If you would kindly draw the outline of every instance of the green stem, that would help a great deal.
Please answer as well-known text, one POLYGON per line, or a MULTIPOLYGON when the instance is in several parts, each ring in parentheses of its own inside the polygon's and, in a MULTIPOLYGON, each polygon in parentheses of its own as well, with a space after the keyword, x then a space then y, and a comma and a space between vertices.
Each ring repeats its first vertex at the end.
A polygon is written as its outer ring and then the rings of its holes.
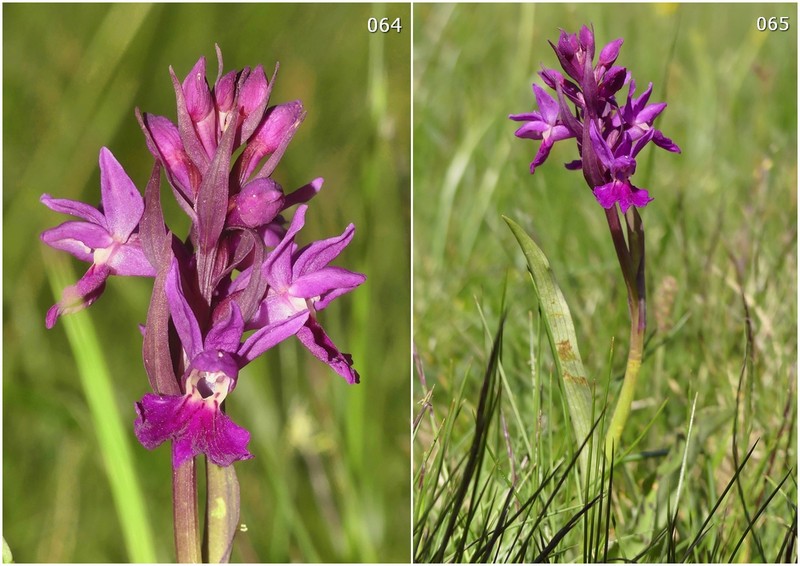
POLYGON ((173 502, 175 542, 177 562, 182 563, 201 563, 201 558, 197 499, 196 494, 196 468, 195 459, 192 458, 173 471, 173 502))
POLYGON ((640 329, 639 318, 639 305, 637 301, 631 302, 632 307, 630 344, 625 374, 622 387, 620 391, 617 403, 606 435, 605 448, 606 456, 610 458, 615 448, 619 446, 620 439, 629 415, 641 366, 644 340, 644 328, 640 329))
POLYGON ((620 240, 624 241, 615 207, 607 216, 625 280, 628 293, 628 300, 630 316, 630 336, 628 357, 625 374, 615 409, 606 435, 605 448, 606 457, 610 458, 615 448, 619 446, 621 436, 630 413, 642 361, 646 323, 645 249, 645 236, 641 218, 636 208, 632 207, 627 211, 626 217, 628 244, 625 248, 626 254, 620 254, 620 240))

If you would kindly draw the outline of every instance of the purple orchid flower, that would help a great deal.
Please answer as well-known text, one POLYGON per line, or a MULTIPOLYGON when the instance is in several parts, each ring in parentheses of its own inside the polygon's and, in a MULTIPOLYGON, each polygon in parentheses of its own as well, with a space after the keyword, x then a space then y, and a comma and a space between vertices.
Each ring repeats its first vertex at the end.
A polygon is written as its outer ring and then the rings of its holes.
POLYGON ((635 172, 636 165, 635 156, 653 135, 652 130, 633 147, 631 138, 627 133, 623 135, 624 138, 613 153, 606 140, 601 137, 596 126, 593 121, 590 125, 590 137, 592 148, 612 177, 611 181, 593 188, 593 192, 598 203, 608 210, 618 203, 623 214, 632 206, 640 208, 645 206, 652 200, 647 190, 636 187, 630 183, 630 178, 635 172))
POLYGON ((328 365, 351 384, 358 383, 360 379, 349 354, 340 352, 317 321, 316 313, 329 305, 332 300, 353 290, 365 281, 365 275, 329 265, 346 247, 352 239, 355 228, 351 223, 340 236, 315 242, 301 249, 295 244, 295 237, 304 225, 307 206, 301 204, 296 211, 289 228, 283 239, 271 253, 262 270, 263 276, 269 285, 266 295, 249 326, 257 327, 262 324, 292 316, 299 312, 309 311, 309 316, 296 335, 303 345, 316 357, 328 365))
POLYGON ((546 160, 555 142, 575 136, 559 119, 559 109, 558 102, 539 86, 534 84, 533 88, 537 103, 541 111, 523 114, 509 115, 511 120, 527 122, 514 133, 518 137, 543 141, 533 161, 530 165, 530 171, 532 175, 536 168, 546 160))
POLYGON ((79 259, 93 264, 77 284, 64 289, 61 300, 49 309, 46 318, 46 328, 52 328, 60 315, 81 311, 95 302, 103 292, 106 280, 111 275, 144 276, 155 277, 155 271, 146 258, 139 239, 138 228, 144 209, 143 199, 133 182, 113 155, 107 148, 101 148, 99 158, 101 177, 101 199, 102 205, 100 210, 78 201, 52 198, 48 193, 41 196, 40 201, 54 211, 82 218, 84 221, 68 221, 41 234, 41 240, 51 247, 68 252, 79 259))
POLYGON ((654 130, 653 142, 658 146, 671 152, 680 153, 680 148, 658 130, 653 129, 653 123, 666 107, 666 103, 647 104, 654 84, 650 83, 648 87, 638 98, 633 96, 636 89, 636 82, 631 78, 629 86, 629 91, 626 104, 619 109, 618 124, 624 124, 625 130, 631 137, 634 142, 643 136, 650 130, 654 130))
POLYGON ((253 458, 247 448, 250 436, 247 430, 235 424, 221 409, 222 403, 235 387, 240 369, 267 350, 299 331, 309 316, 309 310, 300 310, 282 318, 277 318, 241 343, 245 327, 242 313, 236 301, 227 302, 227 313, 219 317, 207 332, 203 333, 195 314, 182 288, 178 260, 173 258, 167 278, 165 289, 172 319, 183 346, 187 368, 182 378, 183 395, 160 395, 148 393, 136 405, 135 433, 142 445, 152 450, 167 440, 173 440, 173 467, 177 469, 183 462, 202 453, 218 466, 228 466, 235 461, 253 458))
POLYGON ((635 156, 649 141, 670 152, 680 153, 680 148, 652 125, 666 107, 666 103, 648 104, 653 83, 639 97, 634 97, 635 83, 626 68, 615 65, 623 40, 618 38, 602 47, 595 65, 595 38, 591 28, 583 26, 578 34, 570 34, 562 30, 556 45, 550 44, 569 79, 555 69, 543 69, 539 74, 546 85, 557 93, 556 99, 534 84, 533 89, 539 110, 531 113, 509 115, 510 120, 527 122, 514 133, 517 137, 543 140, 530 167, 531 174, 547 159, 554 143, 575 136, 581 158, 565 164, 568 170, 582 169, 597 201, 608 210, 618 202, 623 213, 633 206, 642 207, 652 200, 647 191, 630 184, 630 177, 635 170, 635 156), (626 103, 620 107, 614 96, 627 82, 630 86, 626 103))

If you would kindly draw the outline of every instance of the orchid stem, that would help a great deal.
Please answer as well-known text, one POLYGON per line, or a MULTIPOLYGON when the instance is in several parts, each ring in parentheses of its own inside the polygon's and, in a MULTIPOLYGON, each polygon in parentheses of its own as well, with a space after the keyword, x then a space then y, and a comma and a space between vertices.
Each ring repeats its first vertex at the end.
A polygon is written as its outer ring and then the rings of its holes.
POLYGON ((619 445, 623 430, 630 414, 642 361, 646 326, 645 244, 644 229, 640 215, 634 207, 629 208, 625 215, 627 226, 628 241, 626 246, 623 236, 616 207, 606 213, 628 292, 628 300, 631 324, 628 357, 622 387, 606 434, 605 445, 606 456, 610 459, 614 451, 619 445))
POLYGON ((626 423, 630 413, 641 365, 644 339, 644 329, 639 330, 639 310, 637 302, 633 302, 634 307, 632 313, 630 344, 625 374, 615 409, 606 435, 605 446, 605 453, 609 459, 619 444, 626 423))
POLYGON ((195 459, 192 458, 173 471, 173 505, 175 542, 177 563, 201 563, 201 558, 197 499, 196 492, 197 479, 195 459))

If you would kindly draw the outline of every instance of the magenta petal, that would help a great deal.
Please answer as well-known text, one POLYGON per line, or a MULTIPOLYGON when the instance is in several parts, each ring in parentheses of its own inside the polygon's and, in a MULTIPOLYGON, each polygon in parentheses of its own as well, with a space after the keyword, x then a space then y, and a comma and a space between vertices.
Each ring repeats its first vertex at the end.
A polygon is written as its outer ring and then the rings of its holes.
POLYGON ((592 121, 589 126, 589 133, 592 147, 600 160, 607 168, 612 169, 614 162, 614 157, 606 141, 602 137, 594 121, 592 121))
POLYGON ((245 117, 254 111, 258 106, 263 104, 268 93, 268 82, 262 65, 257 65, 246 79, 239 92, 240 101, 245 117))
POLYGON ((150 147, 155 157, 161 160, 165 167, 169 181, 182 195, 190 204, 194 203, 198 186, 200 182, 198 173, 185 150, 177 127, 167 118, 159 115, 143 114, 142 123, 156 148, 150 147))
POLYGON ((618 182, 615 181, 601 186, 596 187, 593 189, 593 193, 596 199, 601 206, 606 209, 611 209, 619 199, 619 195, 617 189, 618 182))
POLYGON ((206 62, 205 57, 201 57, 183 81, 182 88, 188 113, 193 122, 198 122, 205 118, 213 109, 213 102, 209 88, 206 79, 206 62))
POLYGON ((547 123, 543 121, 531 121, 526 123, 514 132, 515 136, 522 139, 528 139, 539 140, 543 138, 543 134, 550 129, 551 126, 547 123))
POLYGON ((537 120, 542 120, 540 112, 529 112, 531 113, 512 114, 508 116, 510 120, 519 121, 525 121, 525 122, 537 120))
POLYGON ((230 301, 227 315, 222 318, 213 324, 206 337, 205 344, 206 349, 212 348, 222 350, 228 352, 236 352, 240 345, 241 338, 244 331, 244 322, 241 311, 238 305, 235 301, 230 301))
POLYGON ((346 379, 349 384, 355 384, 360 382, 360 378, 358 373, 352 366, 352 357, 348 354, 339 351, 318 323, 311 317, 297 334, 298 338, 309 351, 316 357, 331 367, 337 373, 346 379))
POLYGON ((212 462, 220 466, 227 466, 238 460, 249 459, 253 457, 246 448, 250 438, 249 432, 236 424, 213 403, 208 403, 186 396, 160 396, 153 394, 146 394, 136 406, 137 416, 134 427, 137 438, 145 448, 152 450, 167 440, 173 440, 173 467, 177 468, 186 461, 200 454, 206 454, 212 462))
POLYGON ((534 83, 533 89, 538 106, 542 116, 543 121, 551 125, 555 124, 559 113, 559 107, 558 102, 539 86, 534 83))
POLYGON ((199 324, 191 307, 186 299, 181 286, 179 268, 177 259, 173 258, 167 277, 165 287, 170 311, 176 329, 181 339, 183 346, 190 358, 196 357, 203 349, 203 342, 199 324))
MULTIPOLYGON (((303 106, 298 100, 269 108, 265 113, 264 118, 254 132, 247 146, 240 159, 239 170, 239 179, 243 184, 255 170, 262 158, 268 155, 275 154, 279 160, 283 150, 294 135, 304 116, 303 106)), ((268 176, 274 168, 274 163, 265 174, 259 176, 268 176)))
POLYGON ((320 177, 315 179, 309 183, 297 189, 285 197, 284 205, 284 209, 293 206, 293 205, 307 202, 317 194, 321 189, 324 182, 324 179, 320 177))
POLYGON ((288 318, 271 323, 261 328, 251 335, 240 348, 238 353, 245 363, 248 363, 266 351, 299 331, 308 319, 310 314, 308 310, 304 310, 288 318))
POLYGON ((245 429, 237 425, 225 414, 221 411, 212 412, 205 409, 196 413, 188 431, 173 443, 173 467, 177 468, 182 463, 189 458, 202 453, 207 455, 210 461, 219 466, 228 466, 237 461, 250 459, 254 456, 248 451, 247 446, 250 440, 250 433, 245 429))
POLYGON ((340 236, 335 237, 315 242, 304 248, 297 257, 294 267, 294 272, 299 276, 318 270, 324 267, 339 255, 343 251, 353 238, 355 227, 351 223, 340 236))
POLYGON ((93 262, 93 253, 95 249, 108 247, 113 243, 113 239, 103 227, 87 222, 69 221, 45 231, 40 236, 42 241, 53 248, 65 251, 86 262, 93 262))
POLYGON ((61 300, 50 308, 46 317, 46 327, 49 329, 53 327, 59 316, 76 312, 88 307, 96 301, 103 292, 106 280, 110 274, 108 266, 99 266, 93 264, 80 280, 75 284, 64 289, 61 300))
POLYGON ((294 246, 294 237, 304 225, 305 217, 305 213, 307 209, 307 205, 302 205, 297 208, 289 228, 282 240, 275 248, 270 255, 268 260, 264 264, 264 273, 271 286, 283 290, 292 284, 292 254, 294 246))
POLYGON ((219 79, 215 85, 213 93, 218 112, 223 113, 229 112, 233 107, 236 88, 236 71, 230 71, 219 79))
POLYGON ((113 155, 107 148, 103 147, 100 151, 99 161, 101 172, 101 192, 103 207, 103 212, 106 219, 109 231, 117 240, 122 242, 126 241, 138 224, 144 211, 144 201, 136 186, 113 155))
POLYGON ((639 208, 645 207, 653 198, 649 196, 648 190, 632 187, 630 194, 630 202, 635 206, 639 208))
POLYGON ((52 210, 61 213, 78 217, 100 226, 107 227, 106 220, 100 211, 89 205, 81 202, 68 199, 61 199, 53 198, 48 194, 43 194, 40 198, 40 202, 52 210))
POLYGON ((366 277, 359 273, 355 273, 342 268, 332 266, 323 268, 300 277, 294 281, 288 291, 291 296, 307 299, 318 297, 339 289, 344 291, 337 296, 352 290, 365 281, 366 277))
POLYGON ((186 424, 176 418, 182 411, 189 399, 184 396, 164 396, 148 393, 135 405, 137 416, 134 425, 134 430, 138 440, 146 449, 151 450, 178 434, 186 424))
POLYGON ((235 206, 227 218, 229 224, 254 228, 271 222, 284 207, 285 200, 282 189, 279 184, 269 178, 260 178, 247 183, 234 198, 235 206))
POLYGON ((140 240, 138 238, 132 243, 126 244, 119 246, 109 258, 107 262, 115 275, 154 277, 156 276, 156 271, 149 262, 142 248, 140 240))
POLYGON ((607 68, 614 63, 618 56, 621 46, 623 43, 623 39, 619 38, 611 42, 604 46, 600 53, 598 61, 598 65, 607 68))

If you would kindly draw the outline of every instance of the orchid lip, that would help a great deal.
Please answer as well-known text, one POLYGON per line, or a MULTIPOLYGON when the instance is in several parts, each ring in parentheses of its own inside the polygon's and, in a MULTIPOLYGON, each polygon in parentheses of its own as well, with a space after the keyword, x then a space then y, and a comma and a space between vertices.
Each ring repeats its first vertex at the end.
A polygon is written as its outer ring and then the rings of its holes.
POLYGON ((186 379, 186 389, 193 398, 207 402, 214 401, 219 404, 225 399, 232 387, 233 380, 227 375, 221 371, 211 372, 196 371, 195 369, 186 379))

